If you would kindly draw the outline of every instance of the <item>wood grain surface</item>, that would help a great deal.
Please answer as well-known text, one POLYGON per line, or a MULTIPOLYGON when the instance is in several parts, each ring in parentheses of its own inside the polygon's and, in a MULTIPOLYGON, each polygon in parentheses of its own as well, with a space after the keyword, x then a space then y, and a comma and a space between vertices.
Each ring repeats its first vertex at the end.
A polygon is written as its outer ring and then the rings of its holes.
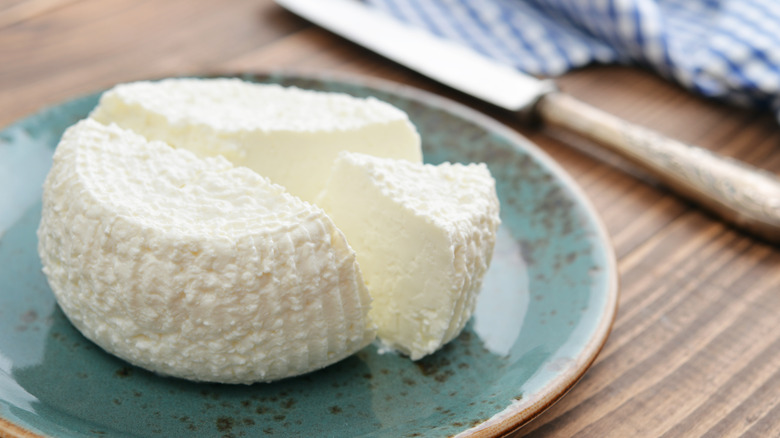
MULTIPOLYGON (((358 74, 405 83, 460 101, 501 121, 539 145, 572 175, 597 207, 609 231, 618 258, 621 288, 620 307, 611 336, 590 371, 562 400, 518 432, 517 436, 651 437, 660 436, 780 436, 780 250, 735 230, 676 196, 627 163, 587 143, 555 131, 521 126, 513 115, 464 96, 318 28, 265 0, 145 0, 0 0, 0 127, 47 105, 125 81, 189 73, 278 70, 358 74)), ((592 105, 685 142, 699 145, 777 173, 780 169, 780 130, 774 116, 702 99, 637 67, 595 66, 566 74, 558 81, 563 90, 592 105)))

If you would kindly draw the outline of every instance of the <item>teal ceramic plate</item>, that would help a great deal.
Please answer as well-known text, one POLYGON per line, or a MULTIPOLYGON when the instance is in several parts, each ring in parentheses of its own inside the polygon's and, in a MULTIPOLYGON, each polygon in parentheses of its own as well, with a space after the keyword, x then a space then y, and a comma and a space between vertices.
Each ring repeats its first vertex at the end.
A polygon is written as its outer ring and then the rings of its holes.
POLYGON ((343 436, 386 437, 470 435, 497 436, 515 430, 560 398, 585 373, 606 340, 617 306, 616 270, 612 250, 598 216, 573 181, 554 162, 532 144, 489 118, 445 99, 397 85, 360 80, 280 74, 242 77, 251 80, 343 92, 361 96, 374 95, 405 110, 421 132, 426 161, 486 162, 497 181, 503 222, 491 268, 486 278, 476 313, 462 334, 438 353, 415 363, 394 354, 380 354, 374 345, 335 365, 307 375, 274 383, 245 386, 202 384, 161 377, 132 366, 108 354, 81 336, 61 313, 43 275, 36 250, 41 185, 60 135, 66 127, 87 115, 98 99, 94 94, 44 110, 6 128, 0 134, 0 435, 76 437, 168 437, 343 436))

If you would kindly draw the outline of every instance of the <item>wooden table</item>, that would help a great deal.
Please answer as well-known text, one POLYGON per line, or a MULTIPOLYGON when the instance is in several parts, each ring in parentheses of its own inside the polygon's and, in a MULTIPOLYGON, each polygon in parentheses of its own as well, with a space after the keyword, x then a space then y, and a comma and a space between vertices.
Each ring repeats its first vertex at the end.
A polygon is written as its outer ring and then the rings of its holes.
MULTIPOLYGON (((198 72, 291 70, 301 72, 337 72, 383 78, 422 88, 462 102, 497 119, 525 135, 558 161, 586 191, 605 221, 618 258, 621 286, 620 308, 610 338, 591 369, 569 394, 517 434, 521 436, 589 436, 593 437, 668 436, 780 436, 780 252, 775 246, 763 243, 728 226, 669 192, 638 170, 591 145, 553 132, 521 127, 510 114, 470 99, 318 28, 276 6, 269 0, 192 1, 90 0, 7 0, 0 2, 0 127, 45 106, 122 81, 198 72)), ((584 101, 678 139, 705 147, 775 172, 780 171, 780 130, 774 116, 700 99, 642 69, 622 67, 590 67, 561 77, 561 88, 584 101)))

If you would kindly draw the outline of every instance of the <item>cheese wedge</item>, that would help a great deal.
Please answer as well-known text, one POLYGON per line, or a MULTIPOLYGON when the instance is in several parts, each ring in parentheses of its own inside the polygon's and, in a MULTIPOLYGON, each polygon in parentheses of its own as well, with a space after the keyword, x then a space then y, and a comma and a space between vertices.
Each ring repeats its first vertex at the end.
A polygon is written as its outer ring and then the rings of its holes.
POLYGON ((120 84, 104 94, 90 117, 105 124, 113 122, 153 140, 161 140, 177 148, 188 149, 200 156, 222 155, 235 165, 246 166, 288 189, 291 193, 312 202, 324 186, 338 152, 344 150, 421 162, 420 137, 404 112, 375 98, 361 99, 338 93, 328 93, 247 82, 236 79, 180 79, 120 84))
POLYGON ((42 217, 38 232, 40 257, 50 285, 64 313, 84 335, 109 352, 151 371, 193 380, 233 383, 268 381, 309 372, 342 359, 370 343, 376 335, 368 314, 370 300, 354 256, 344 237, 320 208, 293 197, 281 187, 245 168, 237 168, 221 157, 200 159, 186 150, 177 150, 161 142, 150 142, 135 133, 87 119, 68 129, 57 148, 52 168, 44 184, 42 217))
POLYGON ((432 353, 459 334, 472 314, 483 277, 489 265, 499 224, 499 204, 495 189, 495 182, 484 164, 463 165, 446 163, 436 166, 351 153, 342 153, 337 159, 330 179, 318 202, 344 233, 356 254, 373 302, 370 316, 377 324, 379 337, 387 346, 409 355, 413 361, 432 353))

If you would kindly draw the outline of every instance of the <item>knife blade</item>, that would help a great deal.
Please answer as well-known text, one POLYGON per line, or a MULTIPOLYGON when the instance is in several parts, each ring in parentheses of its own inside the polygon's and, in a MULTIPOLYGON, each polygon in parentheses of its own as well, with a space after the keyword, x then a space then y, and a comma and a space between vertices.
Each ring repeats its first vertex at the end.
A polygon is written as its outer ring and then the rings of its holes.
POLYGON ((324 28, 451 87, 506 109, 517 111, 532 105, 539 97, 554 89, 553 81, 541 81, 507 66, 496 63, 462 46, 434 36, 426 31, 403 24, 356 1, 342 0, 309 1, 305 0, 277 0, 277 3, 324 28))
POLYGON ((356 0, 276 0, 277 4, 330 31, 453 88, 508 110, 537 116, 543 123, 567 130, 604 146, 648 171, 668 186, 729 222, 771 242, 780 242, 780 180, 773 174, 707 150, 664 137, 653 131, 627 122, 558 91, 552 81, 538 79, 492 60, 457 44, 400 22, 356 0))

